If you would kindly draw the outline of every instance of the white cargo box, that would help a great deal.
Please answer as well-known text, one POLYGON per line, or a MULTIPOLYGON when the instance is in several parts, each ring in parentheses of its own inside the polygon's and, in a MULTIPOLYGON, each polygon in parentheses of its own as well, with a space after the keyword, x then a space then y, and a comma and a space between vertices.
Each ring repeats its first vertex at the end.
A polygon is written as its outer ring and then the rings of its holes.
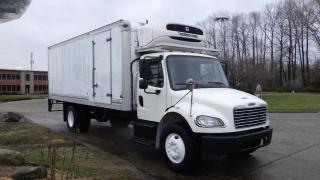
POLYGON ((49 84, 49 99, 64 101, 94 106, 127 111, 131 110, 130 64, 131 56, 131 27, 128 21, 121 20, 87 33, 52 46, 48 48, 49 84))
MULTIPOLYGON (((156 52, 173 51, 211 54, 217 51, 205 48, 203 41, 203 32, 198 28, 186 25, 176 24, 167 24, 163 26, 151 26, 147 24, 132 28, 129 21, 121 20, 52 46, 48 48, 49 63, 49 99, 86 105, 126 111, 134 110, 135 106, 132 96, 131 75, 130 66, 130 62, 142 55, 156 52)), ((135 65, 133 74, 135 74, 135 65)))

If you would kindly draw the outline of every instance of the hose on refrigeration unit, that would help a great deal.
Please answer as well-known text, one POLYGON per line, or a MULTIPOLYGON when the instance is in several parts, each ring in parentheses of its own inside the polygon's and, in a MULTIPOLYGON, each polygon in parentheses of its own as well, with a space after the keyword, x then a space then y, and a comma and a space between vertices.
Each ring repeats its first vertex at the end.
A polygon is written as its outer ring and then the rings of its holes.
POLYGON ((133 80, 133 64, 137 61, 141 59, 139 58, 138 58, 134 59, 134 60, 130 62, 130 66, 131 78, 131 97, 132 95, 131 100, 131 102, 132 112, 134 108, 134 98, 133 83, 134 83, 133 80))

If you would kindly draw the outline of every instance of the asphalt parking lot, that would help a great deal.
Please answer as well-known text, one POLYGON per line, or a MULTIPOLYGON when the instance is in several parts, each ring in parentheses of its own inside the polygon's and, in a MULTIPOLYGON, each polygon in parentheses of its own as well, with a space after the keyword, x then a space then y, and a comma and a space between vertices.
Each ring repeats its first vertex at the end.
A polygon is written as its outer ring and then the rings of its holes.
MULTIPOLYGON (((79 139, 87 143, 119 156, 135 165, 141 172, 145 174, 146 179, 238 179, 249 180, 294 179, 309 179, 320 180, 320 113, 271 113, 270 118, 274 133, 272 143, 268 146, 258 150, 250 156, 242 157, 218 156, 208 156, 204 155, 197 169, 192 173, 188 175, 183 175, 175 173, 166 168, 161 159, 160 154, 154 149, 145 147, 131 142, 132 134, 132 127, 120 130, 115 130, 107 123, 98 123, 94 122, 89 132, 78 136, 79 139)), ((71 135, 68 131, 66 125, 62 120, 62 113, 59 111, 47 113, 47 100, 45 99, 4 103, 0 104, 0 112, 9 112, 7 111, 22 113, 36 123, 43 125, 55 131, 71 135)))

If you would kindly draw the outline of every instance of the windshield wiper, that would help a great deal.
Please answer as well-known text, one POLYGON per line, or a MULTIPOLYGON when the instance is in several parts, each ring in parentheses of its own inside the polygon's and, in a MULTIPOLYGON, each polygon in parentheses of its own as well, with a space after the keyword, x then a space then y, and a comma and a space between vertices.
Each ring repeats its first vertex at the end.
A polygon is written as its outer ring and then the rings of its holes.
MULTIPOLYGON (((195 83, 196 87, 203 88, 204 86, 205 85, 201 84, 196 83, 196 85, 195 83)), ((175 85, 186 85, 186 83, 175 83, 175 85)))
POLYGON ((220 86, 227 87, 224 83, 220 82, 206 82, 209 84, 213 84, 220 85, 220 86))

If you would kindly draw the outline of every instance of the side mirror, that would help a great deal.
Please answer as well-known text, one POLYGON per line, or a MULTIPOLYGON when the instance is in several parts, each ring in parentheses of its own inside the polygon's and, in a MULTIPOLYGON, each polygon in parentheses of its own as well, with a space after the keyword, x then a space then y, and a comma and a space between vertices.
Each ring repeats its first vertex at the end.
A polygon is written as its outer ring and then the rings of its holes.
POLYGON ((195 81, 192 79, 188 79, 186 82, 186 88, 191 91, 193 91, 193 90, 195 87, 195 81))
POLYGON ((147 89, 148 87, 148 82, 144 79, 140 79, 139 82, 139 88, 142 89, 147 89))

